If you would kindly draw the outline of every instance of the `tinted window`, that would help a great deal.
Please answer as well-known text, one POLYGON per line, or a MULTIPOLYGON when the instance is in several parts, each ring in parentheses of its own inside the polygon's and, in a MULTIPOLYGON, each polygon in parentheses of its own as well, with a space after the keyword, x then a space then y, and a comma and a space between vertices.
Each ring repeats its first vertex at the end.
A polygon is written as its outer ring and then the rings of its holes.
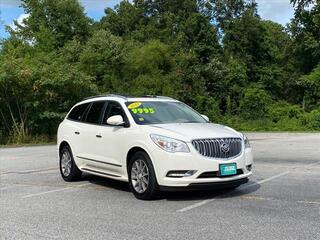
POLYGON ((127 119, 125 114, 120 104, 116 102, 108 102, 108 104, 104 114, 103 120, 103 124, 107 124, 107 120, 109 117, 117 115, 121 115, 124 120, 126 120, 127 119))
POLYGON ((83 117, 85 113, 86 108, 89 106, 89 103, 84 103, 86 104, 82 104, 74 107, 70 113, 69 112, 68 119, 69 119, 77 121, 81 121, 81 120, 83 117))
POLYGON ((105 103, 104 101, 101 101, 97 102, 93 102, 91 106, 87 116, 86 118, 86 122, 91 123, 98 124, 99 122, 101 113, 105 103))

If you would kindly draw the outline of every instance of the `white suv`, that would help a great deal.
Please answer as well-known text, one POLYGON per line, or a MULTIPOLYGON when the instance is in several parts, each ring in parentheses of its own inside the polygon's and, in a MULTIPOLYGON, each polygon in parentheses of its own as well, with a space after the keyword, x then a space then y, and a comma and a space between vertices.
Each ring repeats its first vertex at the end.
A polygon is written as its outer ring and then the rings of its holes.
POLYGON ((213 187, 219 187, 234 188, 248 181, 248 177, 252 174, 253 159, 249 142, 245 135, 225 126, 209 122, 207 117, 198 113, 187 105, 177 100, 171 98, 158 96, 128 97, 112 94, 94 97, 85 100, 75 105, 60 125, 58 131, 57 140, 61 174, 64 180, 71 181, 79 178, 83 172, 128 182, 133 193, 138 199, 152 199, 161 191, 188 189, 207 189, 213 187))

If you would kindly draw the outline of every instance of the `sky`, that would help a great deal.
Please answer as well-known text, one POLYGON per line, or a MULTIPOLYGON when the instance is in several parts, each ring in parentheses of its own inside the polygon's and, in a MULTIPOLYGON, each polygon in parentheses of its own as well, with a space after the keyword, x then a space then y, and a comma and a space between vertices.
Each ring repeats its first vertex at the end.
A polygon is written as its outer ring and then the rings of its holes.
MULTIPOLYGON (((270 20, 277 22, 284 25, 290 21, 293 16, 294 10, 290 4, 290 0, 255 0, 258 4, 258 13, 263 19, 270 20)), ((0 38, 4 38, 8 36, 8 33, 5 32, 5 25, 12 25, 14 20, 20 21, 27 16, 23 11, 22 7, 19 7, 21 3, 20 0, 0 0, 0 38)), ((87 15, 95 20, 99 20, 104 14, 104 9, 108 7, 113 8, 121 0, 79 0, 84 7, 87 15)))

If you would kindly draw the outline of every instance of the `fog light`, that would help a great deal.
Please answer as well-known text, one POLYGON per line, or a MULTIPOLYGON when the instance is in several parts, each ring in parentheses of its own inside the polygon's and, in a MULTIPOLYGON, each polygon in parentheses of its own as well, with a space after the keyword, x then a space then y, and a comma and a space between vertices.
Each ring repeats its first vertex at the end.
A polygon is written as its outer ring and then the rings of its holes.
POLYGON ((178 170, 174 171, 169 171, 166 176, 169 177, 178 178, 185 177, 189 177, 193 175, 198 171, 195 170, 178 170))
POLYGON ((193 175, 198 171, 194 170, 189 170, 189 171, 185 173, 184 177, 189 177, 193 175))
POLYGON ((250 164, 251 165, 247 165, 246 168, 249 172, 250 171, 252 170, 252 165, 250 164))

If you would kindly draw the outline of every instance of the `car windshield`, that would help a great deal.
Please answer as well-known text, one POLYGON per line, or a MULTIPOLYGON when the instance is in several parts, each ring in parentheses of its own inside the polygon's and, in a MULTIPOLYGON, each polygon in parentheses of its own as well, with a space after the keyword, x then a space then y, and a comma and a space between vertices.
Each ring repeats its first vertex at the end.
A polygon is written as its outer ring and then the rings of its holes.
POLYGON ((178 123, 205 123, 207 122, 201 115, 191 108, 183 103, 179 102, 149 101, 144 102, 126 102, 126 105, 136 123, 141 125, 152 124, 178 123))

